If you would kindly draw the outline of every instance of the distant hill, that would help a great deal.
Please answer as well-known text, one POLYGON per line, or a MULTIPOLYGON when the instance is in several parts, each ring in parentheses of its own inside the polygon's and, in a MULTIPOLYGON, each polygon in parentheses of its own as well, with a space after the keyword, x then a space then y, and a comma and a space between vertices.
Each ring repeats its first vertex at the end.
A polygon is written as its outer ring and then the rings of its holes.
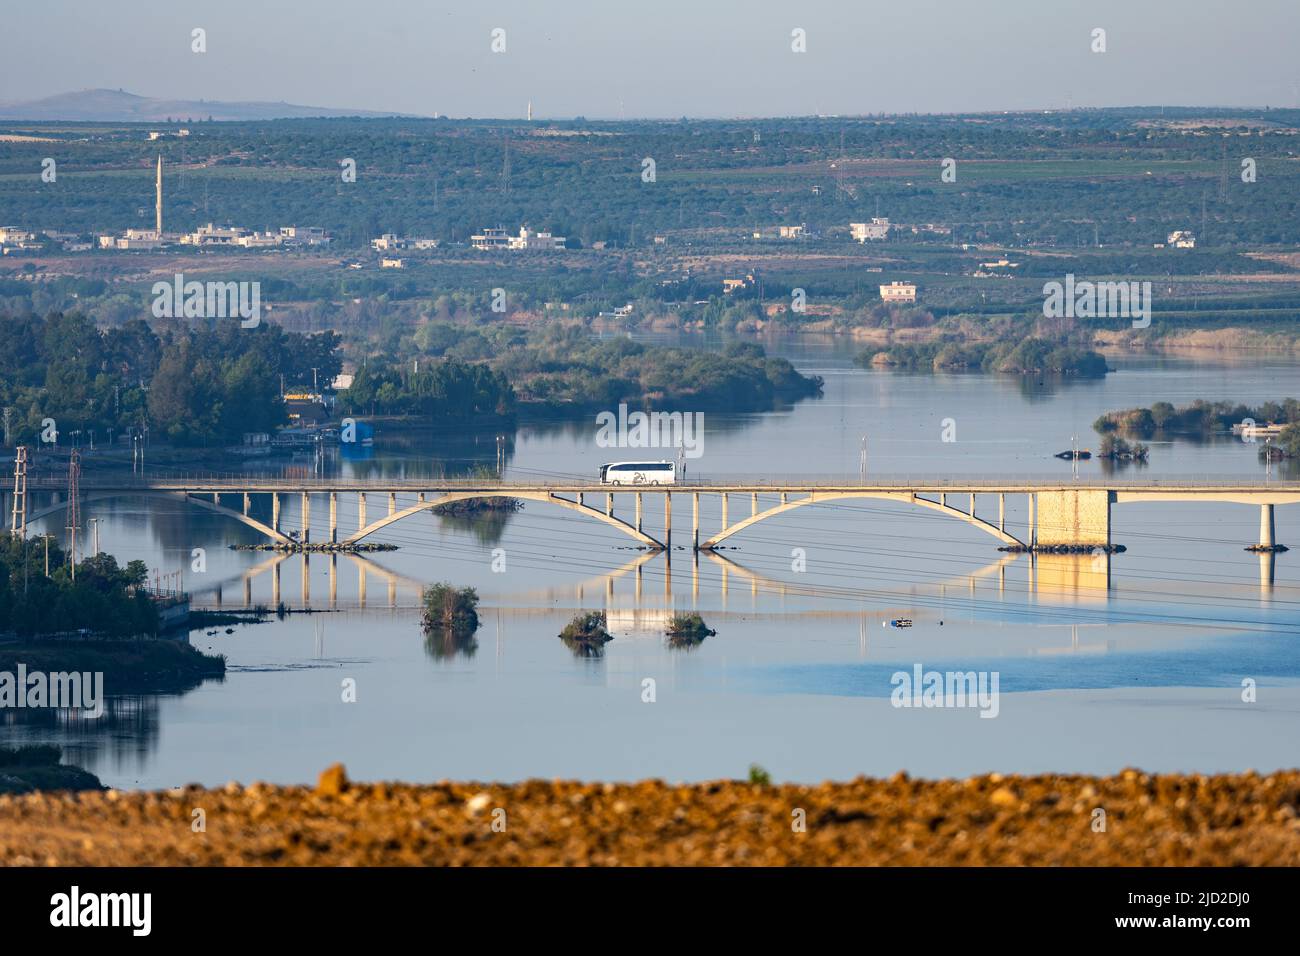
POLYGON ((296 105, 282 102, 235 102, 165 99, 140 96, 120 90, 94 89, 59 94, 41 99, 22 102, 0 102, 0 120, 111 122, 162 122, 168 119, 179 121, 217 120, 240 121, 287 118, 403 116, 407 114, 296 105))

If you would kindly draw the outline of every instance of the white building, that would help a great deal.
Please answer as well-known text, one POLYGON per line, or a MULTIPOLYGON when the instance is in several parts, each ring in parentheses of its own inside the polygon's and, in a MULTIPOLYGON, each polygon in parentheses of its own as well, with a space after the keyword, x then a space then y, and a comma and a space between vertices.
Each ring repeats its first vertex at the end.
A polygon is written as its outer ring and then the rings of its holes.
POLYGON ((381 268, 386 269, 400 269, 405 268, 405 261, 401 258, 392 258, 386 257, 381 260, 381 268))
POLYGON ((1196 242, 1196 238, 1192 232, 1183 230, 1176 230, 1168 234, 1167 241, 1168 246, 1174 248, 1195 248, 1196 242))
POLYGON ((313 226, 298 226, 280 227, 279 232, 282 242, 286 245, 327 246, 331 240, 323 227, 313 226))
POLYGON ((278 232, 260 232, 237 226, 217 226, 212 222, 197 228, 194 232, 182 235, 180 239, 180 243, 205 248, 235 247, 252 249, 277 247, 286 243, 283 229, 278 232))
POLYGON ((883 284, 879 287, 881 299, 887 303, 915 303, 917 294, 917 288, 915 284, 897 281, 893 281, 887 285, 883 284))
POLYGON ((10 226, 8 227, 0 227, 0 244, 15 245, 30 242, 36 237, 32 232, 10 226))
POLYGON ((212 222, 199 227, 194 231, 181 236, 180 241, 183 244, 205 247, 234 245, 236 240, 243 236, 247 235, 249 231, 241 227, 231 226, 224 226, 218 227, 212 222))
POLYGON ((890 228, 890 222, 888 218, 875 217, 868 223, 850 223, 851 237, 861 243, 871 240, 881 240, 886 239, 890 228))
POLYGON ((486 251, 509 248, 510 238, 503 228, 487 228, 480 234, 471 236, 471 244, 473 248, 486 251))
POLYGON ((553 250, 565 248, 566 238, 552 235, 548 232, 536 232, 522 225, 517 236, 510 236, 501 228, 485 228, 483 233, 471 236, 471 244, 473 248, 486 251, 505 249, 518 251, 525 250, 553 250))
POLYGON ((250 232, 236 238, 232 244, 242 248, 264 248, 277 247, 283 244, 282 234, 269 232, 250 232))
POLYGON ((518 237, 510 237, 508 248, 512 250, 535 250, 539 249, 548 250, 561 249, 565 248, 566 238, 554 236, 548 232, 534 232, 526 226, 521 226, 518 237))
POLYGON ((128 229, 122 236, 108 235, 98 235, 98 244, 101 249, 126 250, 154 250, 163 247, 164 237, 154 230, 128 229))
POLYGON ((440 240, 430 238, 416 237, 399 237, 393 233, 386 233, 377 239, 371 240, 372 248, 377 251, 391 251, 405 249, 425 251, 437 248, 440 240))
POLYGON ((736 291, 752 287, 756 282, 755 277, 751 272, 742 278, 723 278, 724 294, 730 294, 736 291))
POLYGON ((778 227, 778 234, 781 239, 798 239, 805 238, 807 234, 806 225, 800 224, 798 225, 782 225, 778 227))

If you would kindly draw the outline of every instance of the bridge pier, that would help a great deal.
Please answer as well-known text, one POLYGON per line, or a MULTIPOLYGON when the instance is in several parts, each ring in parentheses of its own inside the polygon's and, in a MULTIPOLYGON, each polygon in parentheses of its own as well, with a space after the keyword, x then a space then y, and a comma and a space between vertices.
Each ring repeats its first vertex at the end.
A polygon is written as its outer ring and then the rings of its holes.
POLYGON ((331 492, 329 496, 329 541, 332 545, 337 542, 337 493, 331 492))
POLYGON ((1005 493, 999 493, 999 512, 998 531, 1005 533, 1005 493))
POLYGON ((358 532, 367 527, 366 514, 366 492, 358 492, 358 532))
POLYGON ((671 493, 665 491, 664 495, 665 517, 665 533, 664 544, 666 549, 671 550, 671 493))
POLYGON ((1104 489, 1069 490, 1036 492, 1037 512, 1034 543, 1039 546, 1060 545, 1081 545, 1105 547, 1110 546, 1110 507, 1114 500, 1114 493, 1104 489))
MULTIPOLYGON (((692 548, 695 552, 699 550, 699 492, 694 492, 692 496, 693 513, 692 530, 692 548)), ((698 557, 696 560, 698 565, 698 557)))
POLYGON ((613 517, 613 493, 606 493, 606 498, 605 513, 607 517, 613 517))
POLYGON ((280 532, 280 496, 278 492, 272 492, 272 522, 271 526, 274 531, 280 532))
POLYGON ((310 531, 310 497, 308 492, 304 491, 301 494, 301 540, 305 543, 309 541, 310 531))
POLYGON ((638 491, 635 495, 635 528, 638 533, 642 533, 642 516, 643 508, 642 493, 638 491))
POLYGON ((721 530, 726 531, 729 526, 728 515, 728 503, 729 497, 727 493, 723 491, 721 498, 721 530))
POLYGON ((248 492, 244 492, 242 496, 242 507, 244 516, 248 516, 251 505, 251 497, 248 492))
POLYGON ((1259 548, 1274 548, 1275 542, 1274 505, 1270 503, 1261 504, 1259 548))

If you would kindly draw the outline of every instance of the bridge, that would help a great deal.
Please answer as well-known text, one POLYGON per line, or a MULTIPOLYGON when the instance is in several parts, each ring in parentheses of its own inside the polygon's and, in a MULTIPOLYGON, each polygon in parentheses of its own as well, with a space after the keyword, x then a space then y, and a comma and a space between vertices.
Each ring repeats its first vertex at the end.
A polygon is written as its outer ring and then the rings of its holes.
MULTIPOLYGON (((674 502, 690 507, 690 548, 707 552, 758 523, 808 506, 850 500, 888 500, 931 511, 971 525, 1012 549, 1103 548, 1111 546, 1111 508, 1119 504, 1174 501, 1227 502, 1259 507, 1259 537, 1252 550, 1282 550, 1275 540, 1274 506, 1300 503, 1300 482, 1255 481, 1238 478, 1175 478, 1156 480, 1029 478, 935 478, 883 477, 879 479, 720 478, 665 485, 613 486, 585 479, 519 480, 420 478, 264 478, 210 475, 145 477, 128 475, 121 477, 83 476, 80 481, 81 502, 128 496, 175 499, 244 523, 274 542, 293 545, 310 540, 312 502, 328 509, 327 541, 342 547, 352 546, 411 516, 444 505, 473 499, 502 497, 541 502, 608 525, 653 551, 672 548, 674 502), (1008 527, 1007 496, 1026 496, 1029 514, 1023 530, 1008 527), (701 530, 700 498, 718 498, 721 521, 712 531, 701 530), (349 530, 339 528, 339 496, 356 496, 357 525, 349 530), (282 526, 281 509, 290 496, 300 499, 298 532, 282 526), (645 514, 650 504, 663 510, 662 530, 657 538, 646 529, 645 514), (269 499, 269 521, 252 515, 255 495, 269 499), (623 512, 615 512, 616 497, 623 502, 623 512), (988 499, 996 497, 996 516, 988 499), (982 497, 985 513, 976 507, 982 497)), ((32 475, 24 487, 0 492, 0 504, 12 530, 25 533, 27 523, 65 509, 66 479, 32 475), (48 491, 55 499, 44 507, 28 505, 29 494, 48 491)))

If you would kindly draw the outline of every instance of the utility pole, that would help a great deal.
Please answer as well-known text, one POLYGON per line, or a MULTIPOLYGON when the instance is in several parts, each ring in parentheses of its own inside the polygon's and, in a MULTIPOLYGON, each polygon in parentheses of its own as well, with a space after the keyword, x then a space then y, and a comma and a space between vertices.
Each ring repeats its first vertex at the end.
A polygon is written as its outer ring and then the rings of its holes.
POLYGON ((69 552, 72 580, 75 584, 77 557, 77 532, 80 519, 78 507, 80 462, 78 450, 74 448, 71 453, 69 468, 68 501, 68 522, 67 529, 69 533, 70 548, 69 552))

